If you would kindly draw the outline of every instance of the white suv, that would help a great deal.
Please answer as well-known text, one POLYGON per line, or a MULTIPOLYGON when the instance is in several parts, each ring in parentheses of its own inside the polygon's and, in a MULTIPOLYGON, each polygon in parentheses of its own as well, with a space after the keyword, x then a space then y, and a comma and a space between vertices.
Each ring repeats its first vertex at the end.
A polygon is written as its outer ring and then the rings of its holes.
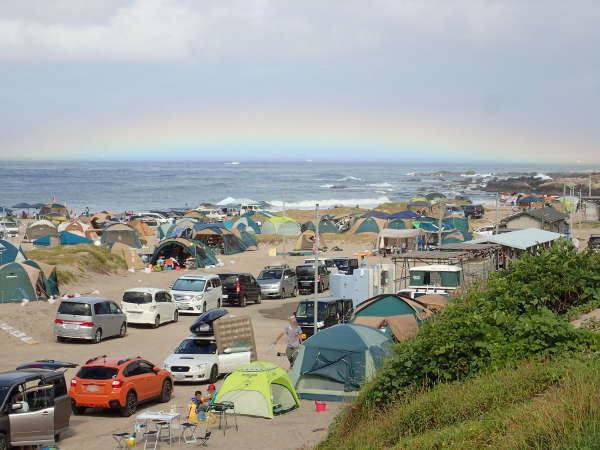
POLYGON ((243 342, 238 345, 226 348, 221 352, 219 351, 214 337, 190 336, 184 339, 171 355, 164 362, 163 367, 171 372, 176 382, 181 381, 198 382, 203 381, 216 382, 219 374, 231 373, 243 365, 249 363, 251 359, 251 344, 243 342))
POLYGON ((222 303, 222 290, 220 278, 214 274, 199 274, 197 275, 186 275, 177 279, 173 285, 170 292, 179 308, 179 313, 188 313, 199 314, 215 308, 220 308, 222 303))
POLYGON ((197 212, 198 211, 204 214, 209 219, 217 221, 224 221, 227 217, 227 216, 218 210, 214 209, 201 208, 197 208, 197 212))
POLYGON ((127 323, 140 324, 149 324, 156 328, 160 326, 160 324, 171 321, 178 322, 178 307, 170 293, 162 289, 152 288, 133 288, 124 292, 122 300, 122 309, 127 318, 127 323))

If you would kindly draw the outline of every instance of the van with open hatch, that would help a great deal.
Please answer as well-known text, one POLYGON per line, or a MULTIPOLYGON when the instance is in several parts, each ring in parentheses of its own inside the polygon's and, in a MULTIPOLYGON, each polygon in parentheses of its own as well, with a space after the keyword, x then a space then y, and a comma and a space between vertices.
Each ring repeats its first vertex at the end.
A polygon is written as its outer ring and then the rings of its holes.
POLYGON ((50 360, 44 360, 20 365, 16 370, 0 373, 0 449, 5 450, 14 447, 37 446, 50 445, 58 442, 61 436, 69 427, 71 412, 71 407, 64 375, 65 369, 77 367, 75 364, 50 360))
POLYGON ((94 343, 100 343, 104 338, 116 336, 125 338, 127 331, 127 317, 116 303, 112 300, 101 298, 75 297, 66 300, 62 300, 59 306, 55 320, 54 335, 59 343, 69 339, 81 339, 90 340, 94 343))
POLYGON ((190 274, 178 278, 171 287, 170 293, 174 299, 178 307, 180 314, 188 313, 195 314, 201 314, 211 309, 220 308, 222 304, 222 284, 218 275, 212 274, 190 274))
POLYGON ((179 314, 177 305, 170 293, 165 290, 156 288, 142 288, 127 289, 123 295, 121 304, 122 309, 126 316, 128 324, 147 324, 157 328, 163 323, 172 322, 177 322, 179 314))
MULTIPOLYGON (((321 330, 340 323, 347 323, 352 316, 353 308, 353 300, 334 297, 327 297, 325 298, 317 298, 317 331, 321 330)), ((302 338, 303 340, 313 335, 315 322, 314 311, 315 298, 303 300, 298 304, 295 314, 295 317, 299 327, 302 329, 302 338)))

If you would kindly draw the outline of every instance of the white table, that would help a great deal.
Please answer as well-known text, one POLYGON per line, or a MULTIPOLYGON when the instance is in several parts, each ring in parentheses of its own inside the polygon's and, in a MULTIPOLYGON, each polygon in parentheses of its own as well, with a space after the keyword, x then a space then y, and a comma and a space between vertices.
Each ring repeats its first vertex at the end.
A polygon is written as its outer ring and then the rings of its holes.
POLYGON ((172 413, 154 412, 148 411, 140 414, 136 416, 136 421, 142 422, 142 421, 146 422, 147 426, 148 421, 159 422, 167 422, 169 425, 169 437, 168 435, 169 442, 169 446, 171 446, 172 438, 172 422, 175 420, 180 420, 182 414, 178 413, 172 413))

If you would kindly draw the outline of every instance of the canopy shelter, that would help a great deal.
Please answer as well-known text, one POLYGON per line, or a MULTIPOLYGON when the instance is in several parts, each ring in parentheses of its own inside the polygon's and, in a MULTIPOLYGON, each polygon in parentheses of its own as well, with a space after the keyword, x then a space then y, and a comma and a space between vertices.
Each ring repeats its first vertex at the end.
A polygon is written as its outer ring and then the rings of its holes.
MULTIPOLYGON (((90 244, 94 242, 92 240, 77 234, 72 233, 67 231, 62 231, 58 233, 58 245, 67 245, 90 244)), ((51 238, 56 236, 45 236, 40 238, 33 241, 34 246, 49 246, 51 243, 51 238)))
POLYGON ((39 213, 40 216, 46 216, 51 215, 56 218, 64 222, 70 218, 67 208, 63 205, 56 203, 51 203, 44 206, 40 208, 39 213))
POLYGON ((120 242, 135 248, 141 248, 142 246, 139 236, 136 230, 128 225, 119 223, 108 226, 102 231, 101 242, 102 245, 108 245, 116 242, 120 242))
POLYGON ((283 216, 274 216, 262 224, 261 232, 262 234, 281 235, 296 235, 296 236, 301 234, 301 228, 299 224, 293 219, 289 217, 283 216))
POLYGON ((377 370, 392 353, 391 346, 392 341, 381 332, 369 326, 357 324, 341 324, 328 327, 307 339, 301 346, 295 363, 291 370, 290 375, 300 397, 306 399, 336 401, 355 398, 362 384, 373 376, 377 370))
POLYGON ((26 256, 21 247, 17 247, 13 244, 5 240, 0 240, 0 265, 2 265, 13 262, 22 262, 26 260, 26 256))
MULTIPOLYGON (((296 244, 294 250, 312 251, 316 240, 316 236, 315 231, 307 230, 300 235, 296 241, 296 244)), ((319 240, 319 248, 325 248, 326 246, 322 236, 321 236, 319 240)))
POLYGON ((129 270, 140 270, 146 267, 138 253, 137 253, 135 249, 123 243, 119 242, 116 242, 110 245, 110 249, 111 253, 120 256, 125 262, 129 270))
POLYGON ((33 301, 45 298, 45 287, 40 270, 29 265, 22 263, 14 262, 0 266, 0 303, 15 302, 20 302, 24 299, 33 301))
POLYGON ((299 407, 300 403, 295 389, 287 373, 274 363, 256 361, 242 366, 226 377, 222 386, 218 393, 215 402, 222 402, 226 401, 234 403, 236 414, 267 418, 272 419, 275 414, 283 414, 299 407))
POLYGON ((57 274, 56 270, 56 266, 47 264, 32 260, 27 260, 22 263, 39 270, 42 278, 44 285, 45 296, 48 297, 52 296, 56 296, 60 294, 59 289, 59 283, 57 274))
POLYGON ((27 240, 33 241, 42 237, 47 236, 52 236, 57 237, 58 235, 57 226, 51 222, 47 220, 39 220, 31 223, 27 228, 25 234, 27 240))
POLYGON ((398 251, 416 250, 418 246, 418 239, 424 235, 423 231, 419 229, 395 229, 385 228, 379 232, 378 239, 378 247, 382 253, 390 254, 395 247, 398 251))
POLYGON ((216 265, 218 261, 211 249, 201 242, 186 239, 175 238, 162 241, 156 248, 151 258, 151 264, 155 265, 160 258, 166 259, 173 256, 180 264, 184 264, 185 260, 190 260, 193 266, 200 268, 212 265, 216 265))

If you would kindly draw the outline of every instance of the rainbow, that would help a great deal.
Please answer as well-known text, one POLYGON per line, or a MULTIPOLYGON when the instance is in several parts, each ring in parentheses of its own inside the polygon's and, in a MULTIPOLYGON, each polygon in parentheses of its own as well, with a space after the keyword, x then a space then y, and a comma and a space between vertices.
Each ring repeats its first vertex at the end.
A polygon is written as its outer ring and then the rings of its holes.
POLYGON ((110 159, 123 160, 156 159, 176 160, 195 159, 226 160, 271 159, 294 160, 402 160, 425 161, 552 163, 598 162, 600 158, 593 144, 579 138, 536 133, 532 130, 508 129, 486 123, 446 117, 390 114, 380 115, 365 115, 351 111, 299 110, 292 112, 281 110, 238 110, 234 112, 222 110, 180 112, 175 115, 144 115, 133 117, 123 117, 117 114, 108 122, 56 124, 32 133, 32 137, 5 144, 2 159, 64 159, 83 160, 110 159))

